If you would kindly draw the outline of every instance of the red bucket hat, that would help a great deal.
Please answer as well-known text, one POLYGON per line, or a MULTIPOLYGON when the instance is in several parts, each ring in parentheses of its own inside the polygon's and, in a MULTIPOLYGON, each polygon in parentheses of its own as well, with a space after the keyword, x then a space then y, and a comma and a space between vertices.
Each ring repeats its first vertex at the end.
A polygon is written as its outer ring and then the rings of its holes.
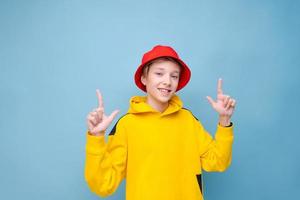
POLYGON ((143 55, 142 62, 138 68, 135 74, 135 82, 138 88, 139 88, 145 92, 146 92, 146 88, 141 81, 141 77, 143 72, 143 67, 153 60, 158 58, 165 57, 170 57, 176 60, 181 66, 181 71, 178 86, 176 91, 178 91, 184 87, 189 81, 191 76, 191 72, 188 66, 180 59, 178 55, 174 49, 168 46, 157 45, 143 55))

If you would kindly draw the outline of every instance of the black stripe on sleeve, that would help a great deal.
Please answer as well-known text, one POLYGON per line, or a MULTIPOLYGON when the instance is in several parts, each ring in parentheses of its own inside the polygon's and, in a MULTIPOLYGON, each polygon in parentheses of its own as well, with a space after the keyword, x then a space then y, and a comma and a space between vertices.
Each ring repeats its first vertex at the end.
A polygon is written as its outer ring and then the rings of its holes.
POLYGON ((186 108, 181 108, 188 111, 189 111, 196 120, 199 121, 197 117, 188 109, 186 108))
POLYGON ((196 175, 199 187, 200 190, 203 196, 202 187, 202 179, 201 174, 198 174, 196 175))
POLYGON ((117 125, 120 120, 121 119, 128 114, 124 114, 126 115, 121 116, 115 124, 111 131, 110 131, 109 135, 114 135, 115 134, 117 125))

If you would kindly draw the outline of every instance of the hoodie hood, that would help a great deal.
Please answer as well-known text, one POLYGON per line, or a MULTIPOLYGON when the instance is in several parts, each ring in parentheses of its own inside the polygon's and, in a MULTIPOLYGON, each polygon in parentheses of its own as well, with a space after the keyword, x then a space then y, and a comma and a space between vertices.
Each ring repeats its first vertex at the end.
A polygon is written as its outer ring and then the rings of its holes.
MULTIPOLYGON (((154 113, 158 113, 160 112, 156 110, 151 107, 150 105, 146 103, 146 97, 144 96, 133 96, 130 100, 130 106, 128 112, 128 113, 135 114, 148 113, 152 112, 154 113)), ((167 115, 178 111, 182 108, 183 104, 179 97, 176 95, 175 95, 169 100, 169 104, 167 109, 162 113, 160 114, 164 115, 167 115)))

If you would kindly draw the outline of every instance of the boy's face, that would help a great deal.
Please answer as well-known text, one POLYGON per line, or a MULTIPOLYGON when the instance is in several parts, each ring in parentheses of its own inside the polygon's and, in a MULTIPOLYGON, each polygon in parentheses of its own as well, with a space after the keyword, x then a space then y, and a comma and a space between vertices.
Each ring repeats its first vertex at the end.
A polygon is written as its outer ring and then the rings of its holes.
POLYGON ((148 73, 144 74, 141 79, 142 83, 146 86, 147 95, 147 99, 148 103, 150 103, 161 104, 157 106, 160 106, 164 104, 167 104, 168 102, 172 97, 175 93, 178 85, 180 74, 180 67, 177 63, 167 60, 158 60, 151 64, 151 65, 148 71, 148 73))

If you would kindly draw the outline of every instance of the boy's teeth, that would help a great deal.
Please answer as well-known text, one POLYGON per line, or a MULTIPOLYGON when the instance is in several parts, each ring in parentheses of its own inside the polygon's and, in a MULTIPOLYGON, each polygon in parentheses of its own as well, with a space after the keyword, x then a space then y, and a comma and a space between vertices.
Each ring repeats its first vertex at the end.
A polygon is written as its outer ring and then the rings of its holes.
POLYGON ((164 95, 168 95, 170 91, 166 89, 159 89, 160 92, 164 95))

